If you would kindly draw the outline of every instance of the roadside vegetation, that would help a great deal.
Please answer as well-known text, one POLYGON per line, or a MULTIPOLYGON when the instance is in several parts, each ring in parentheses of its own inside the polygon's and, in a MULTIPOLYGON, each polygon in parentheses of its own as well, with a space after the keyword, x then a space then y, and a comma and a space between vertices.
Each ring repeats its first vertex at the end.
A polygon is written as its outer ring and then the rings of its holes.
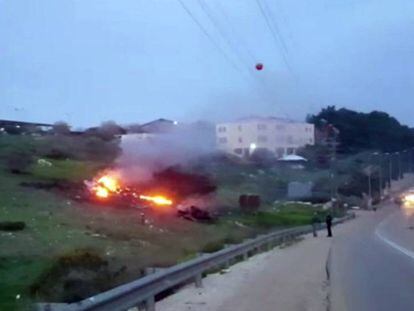
MULTIPOLYGON (((303 148, 300 153, 309 160, 301 169, 281 165, 269 158, 257 157, 248 161, 217 155, 191 164, 189 170, 210 176, 217 186, 215 205, 220 208, 220 216, 212 223, 200 223, 178 218, 175 214, 147 213, 144 222, 139 209, 110 207, 79 199, 78 192, 82 190, 84 180, 92 179, 99 171, 112 166, 120 151, 117 135, 122 132, 116 124, 110 122, 84 133, 72 133, 66 124, 57 122, 52 133, 45 135, 23 135, 13 127, 0 137, 0 310, 24 309, 34 301, 59 301, 72 302, 142 276, 145 267, 165 267, 196 256, 200 252, 214 252, 229 244, 239 243, 249 237, 285 227, 309 224, 315 212, 323 221, 332 191, 336 191, 341 206, 330 211, 340 217, 345 211, 342 204, 360 205, 368 191, 367 172, 371 174, 374 197, 379 198, 379 171, 388 172, 389 162, 394 168, 401 164, 403 172, 408 170, 408 159, 391 157, 388 162, 375 160, 372 149, 381 145, 363 146, 345 134, 341 134, 346 144, 339 145, 336 163, 331 166, 331 147, 324 145, 303 148), (291 203, 287 193, 290 182, 312 182, 312 195, 291 203), (260 197, 261 205, 251 211, 239 209, 240 195, 254 195, 260 197), (334 169, 335 179, 330 178, 334 169)), ((330 108, 310 118, 317 125, 325 118, 348 131, 342 118, 355 117, 365 121, 364 116, 330 108)), ((388 180, 398 178, 395 168, 390 176, 387 172, 381 176, 383 189, 388 180)), ((370 116, 382 119, 384 114, 370 116)), ((404 128, 403 133, 412 133, 404 128)))
MULTIPOLYGON (((118 209, 77 200, 68 194, 73 185, 82 185, 83 180, 92 178, 99 170, 112 165, 108 154, 99 159, 99 151, 95 151, 79 137, 68 137, 59 133, 60 138, 45 136, 13 135, 0 135, 0 224, 4 225, 0 233, 1 238, 0 259, 0 309, 12 310, 26 307, 34 301, 73 301, 134 279, 143 275, 143 268, 152 266, 165 267, 195 256, 199 252, 209 252, 221 249, 226 244, 240 243, 244 239, 269 230, 299 223, 290 219, 288 210, 266 223, 260 220, 263 216, 246 215, 237 211, 221 218, 213 224, 203 224, 178 218, 174 215, 152 215, 144 225, 141 221, 139 211, 132 209, 118 209), (17 162, 9 162, 17 154, 22 155, 17 162), (70 271, 77 271, 75 279, 70 271), (17 225, 18 230, 9 228, 17 225)), ((254 192, 262 188, 269 192, 268 202, 272 201, 271 190, 266 189, 266 183, 273 182, 278 179, 269 175, 257 186, 258 179, 254 177, 242 188, 237 190, 232 182, 241 166, 233 168, 235 175, 221 175, 219 191, 231 193, 227 206, 237 206, 237 195, 244 191, 254 192)), ((116 142, 87 137, 82 139, 98 141, 97 150, 110 150, 113 160, 118 152, 116 142)), ((262 211, 272 216, 272 211, 262 211)), ((243 180, 239 180, 237 184, 242 185, 243 180)), ((308 220, 302 219, 303 224, 308 220)))

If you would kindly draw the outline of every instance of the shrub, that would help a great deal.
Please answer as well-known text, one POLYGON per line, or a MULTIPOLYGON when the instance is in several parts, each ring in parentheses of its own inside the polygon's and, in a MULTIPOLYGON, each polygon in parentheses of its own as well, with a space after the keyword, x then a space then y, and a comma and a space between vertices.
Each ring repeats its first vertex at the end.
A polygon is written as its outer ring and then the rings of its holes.
POLYGON ((15 174, 20 174, 27 173, 28 169, 34 161, 33 157, 28 151, 18 150, 17 150, 12 152, 7 155, 6 156, 7 169, 12 173, 15 174))

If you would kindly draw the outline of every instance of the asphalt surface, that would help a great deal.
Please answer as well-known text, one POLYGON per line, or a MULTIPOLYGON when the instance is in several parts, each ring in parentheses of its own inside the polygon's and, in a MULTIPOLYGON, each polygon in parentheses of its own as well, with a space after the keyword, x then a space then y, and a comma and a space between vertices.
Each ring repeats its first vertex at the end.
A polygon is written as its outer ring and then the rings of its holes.
POLYGON ((389 202, 384 208, 375 212, 373 211, 359 217, 355 221, 351 222, 341 234, 334 237, 329 261, 330 281, 330 311, 343 311, 347 310, 356 311, 387 311, 414 310, 414 218, 410 210, 402 209, 389 202))

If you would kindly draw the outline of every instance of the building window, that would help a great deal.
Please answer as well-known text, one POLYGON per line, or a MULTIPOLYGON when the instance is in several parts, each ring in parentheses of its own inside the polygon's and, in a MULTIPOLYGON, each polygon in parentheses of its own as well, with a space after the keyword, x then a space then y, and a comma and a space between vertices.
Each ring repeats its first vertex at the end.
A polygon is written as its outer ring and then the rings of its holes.
POLYGON ((293 137, 291 136, 287 136, 287 143, 292 144, 293 142, 293 137))
POLYGON ((258 124, 257 127, 258 130, 266 130, 267 128, 266 124, 258 124))
POLYGON ((295 149, 293 148, 287 148, 287 154, 290 155, 295 153, 295 149))
POLYGON ((276 148, 276 154, 278 158, 284 157, 283 156, 285 152, 284 148, 280 147, 278 148, 276 148))
POLYGON ((311 137, 309 140, 309 143, 313 143, 313 139, 311 137))
POLYGON ((235 150, 234 148, 234 153, 240 155, 243 153, 243 149, 241 148, 236 148, 235 150))
POLYGON ((227 138, 225 137, 220 137, 218 140, 219 143, 222 144, 226 144, 227 142, 227 138))
POLYGON ((258 142, 267 142, 267 136, 261 135, 259 135, 258 138, 258 142))
POLYGON ((243 141, 242 137, 239 137, 238 140, 239 143, 242 143, 243 141))
POLYGON ((221 132, 226 132, 226 127, 224 126, 219 126, 218 128, 218 132, 223 133, 221 132))
POLYGON ((238 127, 238 131, 242 131, 242 126, 240 124, 238 127))

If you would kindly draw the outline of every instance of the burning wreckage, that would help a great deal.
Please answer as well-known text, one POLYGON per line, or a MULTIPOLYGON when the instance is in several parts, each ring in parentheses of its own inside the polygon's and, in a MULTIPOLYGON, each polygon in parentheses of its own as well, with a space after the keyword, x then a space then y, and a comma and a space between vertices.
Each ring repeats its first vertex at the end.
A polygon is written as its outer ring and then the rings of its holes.
POLYGON ((209 177, 203 175, 187 173, 175 168, 169 168, 162 171, 155 173, 151 181, 130 183, 125 182, 121 172, 116 170, 108 170, 99 174, 93 180, 84 182, 86 189, 86 198, 96 203, 107 205, 122 207, 131 207, 143 209, 158 210, 175 213, 177 216, 194 221, 211 221, 213 218, 211 211, 204 208, 207 195, 215 191, 216 187, 209 177))

